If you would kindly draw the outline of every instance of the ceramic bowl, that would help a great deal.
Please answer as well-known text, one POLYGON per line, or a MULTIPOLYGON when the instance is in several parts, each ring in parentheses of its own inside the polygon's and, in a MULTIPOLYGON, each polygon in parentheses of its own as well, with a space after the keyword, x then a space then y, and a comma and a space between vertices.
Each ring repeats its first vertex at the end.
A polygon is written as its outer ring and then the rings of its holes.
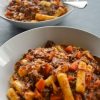
POLYGON ((43 26, 50 26, 55 25, 60 23, 66 18, 67 18, 68 15, 72 12, 73 8, 70 6, 68 6, 68 12, 61 16, 57 18, 49 20, 38 22, 30 22, 18 21, 10 19, 9 19, 5 16, 5 12, 7 7, 9 3, 9 0, 0 0, 0 17, 1 17, 6 20, 13 24, 14 25, 21 28, 25 29, 29 29, 43 26))
POLYGON ((36 48, 42 46, 49 40, 51 40, 58 44, 74 44, 76 46, 80 46, 80 47, 88 49, 94 55, 100 57, 100 38, 99 38, 95 36, 90 33, 80 30, 72 28, 62 27, 52 26, 54 27, 44 27, 33 29, 27 31, 17 35, 9 40, 0 47, 0 100, 7 100, 6 94, 9 86, 9 79, 12 74, 14 70, 14 65, 16 62, 16 61, 20 59, 24 53, 28 51, 28 49, 32 48, 36 48))

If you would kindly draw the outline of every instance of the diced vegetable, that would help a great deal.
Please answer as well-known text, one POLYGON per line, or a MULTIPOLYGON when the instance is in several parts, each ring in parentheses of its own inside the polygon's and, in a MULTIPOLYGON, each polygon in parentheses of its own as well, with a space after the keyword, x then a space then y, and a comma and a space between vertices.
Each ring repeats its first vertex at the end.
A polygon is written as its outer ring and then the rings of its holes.
POLYGON ((72 53, 73 49, 74 48, 70 45, 66 47, 65 50, 70 53, 72 53))
POLYGON ((42 96, 37 89, 34 91, 35 95, 34 95, 36 99, 38 99, 42 97, 42 96))
POLYGON ((42 92, 45 87, 45 80, 41 78, 36 84, 37 85, 35 85, 37 89, 41 92, 42 92))
POLYGON ((76 61, 74 62, 73 62, 69 68, 71 71, 76 71, 78 68, 78 62, 76 61))
POLYGON ((76 58, 80 59, 82 55, 82 54, 79 50, 76 55, 76 58))
POLYGON ((18 71, 19 76, 22 77, 26 75, 27 75, 28 71, 27 72, 26 66, 21 66, 18 71))
POLYGON ((71 81, 75 79, 75 77, 71 75, 68 75, 68 81, 71 81))
POLYGON ((62 97, 59 95, 53 95, 53 93, 50 97, 50 100, 62 100, 62 97))
POLYGON ((12 16, 13 14, 9 9, 6 13, 6 16, 12 16))
POLYGON ((50 64, 46 64, 44 68, 47 75, 52 69, 52 66, 50 64))

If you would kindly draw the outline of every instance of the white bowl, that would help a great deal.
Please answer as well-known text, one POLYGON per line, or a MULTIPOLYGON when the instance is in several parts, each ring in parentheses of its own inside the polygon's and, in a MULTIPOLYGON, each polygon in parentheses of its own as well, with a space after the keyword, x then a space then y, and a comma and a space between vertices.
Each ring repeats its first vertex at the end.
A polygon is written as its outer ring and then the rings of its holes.
POLYGON ((43 28, 38 28, 27 31, 20 34, 12 38, 5 43, 0 48, 0 97, 1 95, 0 100, 7 100, 6 94, 8 87, 10 75, 13 73, 14 67, 15 62, 20 58, 21 58, 24 53, 27 52, 28 49, 33 48, 39 47, 44 45, 45 44, 47 40, 51 40, 55 42, 55 43, 66 44, 73 44, 80 47, 85 48, 91 51, 93 55, 100 57, 100 38, 96 37, 90 33, 75 29, 71 28, 63 27, 41 27, 43 28))
POLYGON ((30 22, 18 21, 10 19, 9 19, 5 16, 5 12, 8 4, 10 3, 6 1, 10 1, 8 0, 0 0, 1 4, 0 2, 0 17, 1 17, 6 20, 10 22, 18 27, 25 29, 29 29, 43 26, 50 26, 55 25, 60 23, 65 19, 67 15, 71 13, 73 9, 71 6, 68 6, 68 12, 61 16, 57 18, 45 21, 37 22, 30 22))

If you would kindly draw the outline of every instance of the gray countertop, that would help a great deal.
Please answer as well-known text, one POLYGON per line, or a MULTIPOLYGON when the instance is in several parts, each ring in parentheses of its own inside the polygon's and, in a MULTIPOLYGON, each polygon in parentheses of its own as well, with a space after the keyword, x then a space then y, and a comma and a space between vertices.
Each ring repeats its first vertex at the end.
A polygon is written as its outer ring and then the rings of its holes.
MULTIPOLYGON (((95 35, 99 37, 100 37, 100 0, 88 0, 88 2, 89 2, 87 7, 84 9, 79 9, 75 8, 72 13, 68 15, 64 21, 57 26, 65 26, 72 27, 84 30, 90 32, 95 35)), ((1 45, 9 39, 14 36, 20 33, 21 32, 25 31, 26 30, 20 29, 18 28, 12 25, 12 24, 1 18, 0 19, 0 45, 1 45)))

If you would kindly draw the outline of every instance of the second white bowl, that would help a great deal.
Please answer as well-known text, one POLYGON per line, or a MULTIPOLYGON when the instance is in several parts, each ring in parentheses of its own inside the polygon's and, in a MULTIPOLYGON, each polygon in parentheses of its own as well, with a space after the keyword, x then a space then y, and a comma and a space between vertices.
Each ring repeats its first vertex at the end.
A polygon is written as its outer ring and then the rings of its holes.
POLYGON ((43 26, 50 26, 55 25, 62 22, 66 17, 66 16, 72 12, 73 8, 70 6, 68 6, 68 12, 61 16, 57 18, 49 20, 38 22, 27 22, 21 21, 17 21, 10 19, 9 20, 6 16, 5 18, 5 12, 8 4, 9 4, 8 0, 0 0, 0 17, 1 17, 6 20, 18 27, 25 29, 29 29, 43 26))

